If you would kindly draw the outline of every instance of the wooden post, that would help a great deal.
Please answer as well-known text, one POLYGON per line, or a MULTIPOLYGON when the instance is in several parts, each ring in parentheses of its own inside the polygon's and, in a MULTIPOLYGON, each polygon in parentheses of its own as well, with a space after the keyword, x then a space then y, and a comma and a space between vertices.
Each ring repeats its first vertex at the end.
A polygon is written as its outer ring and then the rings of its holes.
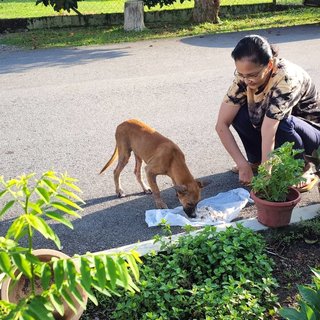
POLYGON ((124 30, 127 31, 140 31, 144 29, 145 27, 144 22, 144 18, 143 1, 139 0, 130 0, 125 2, 124 11, 124 30))

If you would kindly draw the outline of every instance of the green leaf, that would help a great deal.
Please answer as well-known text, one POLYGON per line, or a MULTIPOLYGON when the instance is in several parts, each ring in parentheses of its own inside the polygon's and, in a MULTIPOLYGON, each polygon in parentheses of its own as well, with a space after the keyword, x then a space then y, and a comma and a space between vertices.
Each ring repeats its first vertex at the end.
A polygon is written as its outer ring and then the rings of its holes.
POLYGON ((120 279, 123 283, 125 289, 128 289, 128 278, 130 277, 128 271, 125 260, 123 260, 120 256, 117 261, 120 267, 118 270, 119 272, 120 279))
POLYGON ((15 279, 15 277, 12 266, 11 262, 10 257, 7 252, 0 252, 0 267, 1 271, 5 273, 11 277, 9 278, 15 279))
POLYGON ((129 253, 126 257, 127 261, 134 276, 137 282, 138 280, 139 282, 139 271, 136 261, 132 255, 130 254, 129 253))
POLYGON ((38 320, 40 319, 36 318, 36 315, 29 310, 27 308, 26 310, 22 310, 22 313, 20 318, 18 319, 21 320, 19 319, 26 320, 38 320))
POLYGON ((134 291, 140 292, 139 286, 138 288, 137 286, 133 281, 131 277, 128 279, 128 283, 131 289, 129 290, 133 292, 134 291))
POLYGON ((279 311, 279 314, 284 318, 290 320, 303 320, 307 318, 303 318, 302 314, 298 311, 296 309, 290 308, 284 308, 279 311))
POLYGON ((71 259, 68 259, 64 260, 64 267, 65 271, 66 279, 68 282, 68 286, 71 288, 75 288, 77 284, 77 280, 76 279, 77 275, 77 271, 73 261, 71 259))
POLYGON ((86 300, 83 295, 87 296, 83 293, 82 295, 79 291, 78 288, 80 288, 80 286, 77 286, 73 288, 68 288, 70 289, 70 293, 74 296, 73 297, 79 304, 83 309, 86 309, 86 302, 85 302, 86 300))
POLYGON ((19 254, 12 254, 12 257, 15 263, 19 270, 23 272, 28 278, 31 278, 32 276, 31 264, 26 258, 26 256, 18 253, 19 254))
POLYGON ((110 297, 113 295, 111 294, 118 295, 119 295, 116 291, 112 290, 110 286, 108 286, 107 282, 105 288, 101 288, 97 283, 92 283, 93 288, 97 289, 95 290, 97 291, 102 293, 102 294, 107 296, 110 297))
POLYGON ((50 201, 50 196, 48 192, 45 188, 39 187, 38 186, 35 190, 44 201, 47 205, 50 201))
POLYGON ((59 293, 62 288, 63 283, 64 279, 64 273, 63 260, 56 260, 53 262, 54 280, 59 293))
POLYGON ((60 213, 56 212, 46 211, 45 214, 47 217, 65 225, 71 229, 73 229, 73 227, 72 223, 61 215, 60 213))
POLYGON ((39 296, 36 296, 36 298, 32 299, 29 305, 28 306, 29 310, 35 315, 37 320, 54 320, 53 313, 52 314, 53 309, 52 305, 44 298, 39 296))
POLYGON ((60 241, 58 237, 48 224, 40 217, 30 214, 25 216, 30 225, 39 232, 47 239, 51 239, 57 246, 59 249, 61 246, 60 241))
POLYGON ((85 257, 81 257, 80 260, 80 265, 81 281, 82 285, 86 288, 89 288, 91 284, 91 270, 89 262, 87 258, 85 257))
POLYGON ((76 313, 77 311, 75 306, 76 306, 75 302, 72 299, 68 291, 64 286, 61 291, 61 294, 65 301, 73 312, 76 313))
POLYGON ((0 217, 2 217, 5 213, 7 211, 12 207, 15 202, 15 200, 12 200, 6 203, 6 204, 0 212, 0 217))
POLYGON ((98 282, 99 286, 103 289, 105 287, 106 281, 106 268, 104 263, 102 259, 98 256, 94 256, 94 259, 96 271, 95 277, 96 275, 98 282))
POLYGON ((313 306, 316 308, 320 308, 320 297, 315 290, 312 289, 305 286, 303 286, 299 285, 298 287, 300 295, 305 302, 311 306, 313 306))
POLYGON ((113 290, 115 287, 116 281, 118 277, 117 274, 117 268, 114 260, 113 257, 106 256, 107 264, 107 269, 109 274, 110 280, 110 284, 113 290))
POLYGON ((42 266, 41 271, 41 283, 44 290, 47 290, 49 287, 52 277, 51 267, 46 263, 45 262, 42 266))
POLYGON ((16 240, 20 238, 24 235, 27 228, 27 226, 25 222, 25 215, 23 215, 14 220, 14 221, 9 228, 6 235, 6 238, 12 238, 12 237, 16 240))
POLYGON ((82 191, 79 187, 74 184, 70 182, 65 182, 66 185, 72 189, 80 193, 82 193, 82 191))
POLYGON ((7 181, 6 186, 8 188, 9 188, 18 184, 20 182, 16 179, 11 179, 7 181))
POLYGON ((0 198, 5 195, 8 191, 9 190, 4 190, 0 192, 0 198))
POLYGON ((80 218, 82 217, 74 211, 72 210, 67 206, 62 203, 58 202, 54 202, 53 201, 52 206, 55 208, 70 215, 80 218))
POLYGON ((59 314, 62 316, 64 315, 64 307, 63 303, 58 295, 54 294, 50 294, 49 297, 52 304, 59 314))
POLYGON ((66 197, 60 194, 55 197, 57 198, 66 204, 72 207, 77 209, 78 210, 84 210, 81 207, 66 197))
POLYGON ((81 257, 80 262, 80 268, 81 278, 80 282, 82 287, 86 292, 87 293, 90 300, 96 305, 98 304, 96 297, 95 297, 90 288, 91 286, 91 279, 92 281, 91 275, 91 271, 89 262, 87 258, 83 257, 81 257))
POLYGON ((307 304, 303 301, 300 301, 301 311, 306 319, 309 320, 317 320, 317 318, 315 313, 313 309, 307 304))
POLYGON ((42 212, 41 208, 35 203, 29 201, 28 203, 28 207, 29 207, 35 211, 36 213, 41 214, 42 212))
POLYGON ((61 188, 60 191, 64 193, 70 197, 75 199, 83 203, 84 204, 85 202, 77 195, 71 191, 64 188, 61 188))
POLYGON ((41 180, 44 182, 42 183, 48 187, 50 191, 55 192, 57 191, 57 185, 53 183, 50 180, 46 179, 41 180))
MULTIPOLYGON (((315 276, 316 278, 320 280, 320 270, 317 270, 313 268, 311 268, 311 270, 315 276)), ((319 153, 320 151, 320 146, 319 148, 319 153)))

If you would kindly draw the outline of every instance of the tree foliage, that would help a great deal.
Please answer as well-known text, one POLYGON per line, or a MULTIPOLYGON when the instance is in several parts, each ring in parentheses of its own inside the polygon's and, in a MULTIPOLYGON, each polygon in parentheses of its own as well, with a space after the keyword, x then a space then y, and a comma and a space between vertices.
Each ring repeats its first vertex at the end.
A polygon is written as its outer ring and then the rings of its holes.
POLYGON ((43 3, 45 6, 52 6, 55 11, 60 12, 61 10, 65 10, 69 12, 70 12, 71 9, 79 14, 81 13, 77 10, 78 6, 78 1, 82 1, 80 0, 37 0, 36 3, 36 5, 43 3))

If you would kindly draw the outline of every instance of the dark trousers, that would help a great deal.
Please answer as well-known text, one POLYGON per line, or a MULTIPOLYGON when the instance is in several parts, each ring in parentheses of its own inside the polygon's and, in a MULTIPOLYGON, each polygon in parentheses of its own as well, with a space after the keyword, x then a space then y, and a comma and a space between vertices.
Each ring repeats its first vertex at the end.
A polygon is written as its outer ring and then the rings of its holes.
MULTIPOLYGON (((275 142, 275 148, 279 147, 285 142, 294 142, 294 149, 301 149, 305 150, 305 154, 309 155, 320 146, 320 130, 319 130, 308 123, 294 116, 289 116, 288 118, 281 120, 276 133, 275 142)), ((247 160, 252 163, 261 163, 261 131, 253 127, 249 118, 248 109, 246 106, 241 107, 232 124, 234 128, 237 132, 242 142, 247 155, 247 160)))

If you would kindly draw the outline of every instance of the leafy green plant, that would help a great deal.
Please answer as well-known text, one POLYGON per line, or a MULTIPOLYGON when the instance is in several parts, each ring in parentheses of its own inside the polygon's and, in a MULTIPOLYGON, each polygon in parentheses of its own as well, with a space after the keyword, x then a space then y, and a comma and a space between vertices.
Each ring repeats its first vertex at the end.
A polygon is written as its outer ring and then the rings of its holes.
POLYGON ((1 176, 0 181, 0 198, 4 199, 8 198, 0 211, 1 217, 10 210, 14 210, 16 215, 7 232, 5 237, 0 237, 0 270, 4 275, 3 280, 9 277, 15 284, 23 276, 30 279, 31 287, 30 293, 21 299, 17 304, 0 300, 0 309, 1 319, 49 320, 55 319, 52 312, 55 308, 60 315, 64 314, 63 301, 75 312, 75 300, 82 308, 86 307, 81 291, 85 293, 93 303, 98 304, 92 288, 108 296, 115 294, 118 286, 130 291, 139 291, 135 283, 139 281, 139 272, 137 264, 140 260, 136 252, 128 253, 121 253, 113 255, 88 253, 84 255, 78 255, 68 258, 55 258, 48 262, 40 261, 33 253, 33 239, 35 232, 39 232, 45 238, 53 241, 57 247, 61 248, 59 237, 47 222, 49 218, 72 229, 72 224, 64 215, 81 218, 77 211, 82 209, 78 203, 85 203, 78 195, 81 191, 76 184, 76 179, 70 177, 66 174, 58 174, 49 170, 38 179, 35 174, 24 175, 7 181, 1 176), (25 239, 28 247, 19 245, 25 239), (41 291, 35 289, 41 283, 41 291))
POLYGON ((286 319, 291 320, 320 320, 320 270, 311 269, 314 275, 313 280, 313 286, 301 286, 303 285, 298 286, 299 292, 301 297, 299 303, 299 308, 284 308, 279 311, 280 315, 286 319))
POLYGON ((280 147, 276 149, 271 153, 270 158, 258 167, 258 173, 252 180, 251 186, 254 193, 259 197, 268 201, 279 202, 286 201, 286 198, 289 191, 289 187, 297 184, 300 182, 305 180, 302 176, 304 165, 304 161, 295 157, 303 151, 294 149, 293 148, 293 143, 286 142, 280 147))
POLYGON ((165 251, 148 255, 142 258, 144 262, 140 269, 140 293, 127 293, 119 298, 115 297, 104 304, 103 309, 110 310, 104 318, 111 319, 137 319, 141 320, 154 319, 160 320, 179 319, 212 319, 219 320, 246 319, 251 320, 265 319, 266 315, 273 312, 276 299, 271 290, 277 285, 272 277, 272 262, 264 252, 264 242, 262 236, 238 224, 237 228, 228 227, 225 231, 217 232, 215 227, 207 227, 194 235, 188 234, 171 243, 162 242, 165 246, 165 251))

